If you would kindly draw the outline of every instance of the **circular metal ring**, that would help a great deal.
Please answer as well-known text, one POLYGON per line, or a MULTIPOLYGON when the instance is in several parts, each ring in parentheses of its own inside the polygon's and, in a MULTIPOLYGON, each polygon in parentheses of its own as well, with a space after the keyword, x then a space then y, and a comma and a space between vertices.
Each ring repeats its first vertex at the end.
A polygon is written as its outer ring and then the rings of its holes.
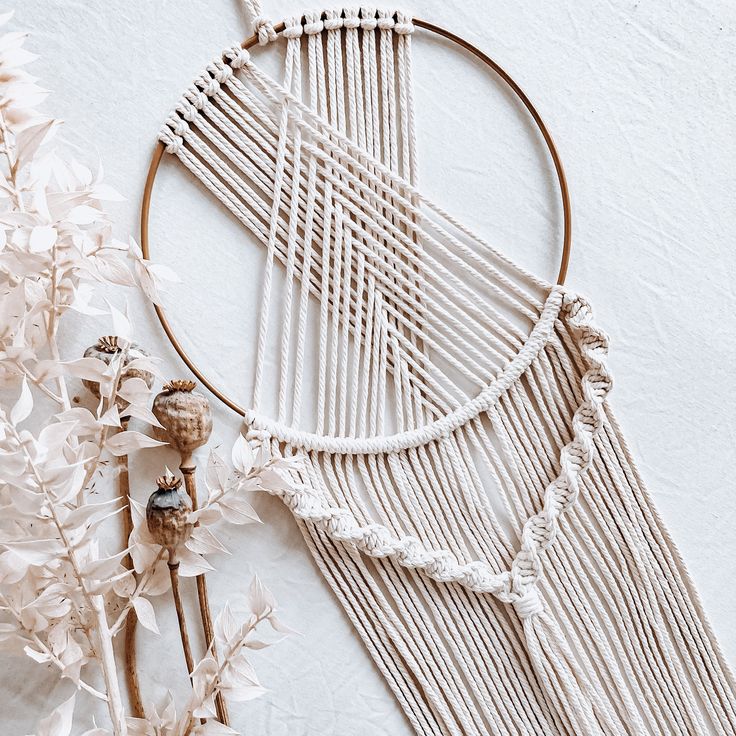
MULTIPOLYGON (((445 38, 471 53, 497 74, 523 104, 533 119, 544 140, 554 165, 559 186, 563 210, 563 248, 557 280, 558 285, 564 284, 570 260, 572 233, 572 215, 569 189, 561 159, 552 137, 540 115, 526 94, 508 73, 485 53, 461 37, 437 25, 416 18, 411 21, 415 26, 445 38)), ((176 336, 163 309, 158 305, 154 305, 156 313, 164 331, 178 355, 200 382, 215 396, 227 406, 241 416, 245 416, 245 410, 210 382, 198 368, 186 352, 176 336)), ((150 258, 149 224, 152 194, 156 176, 166 147, 160 141, 153 152, 144 187, 141 208, 141 231, 140 236, 142 253, 146 259, 150 258)), ((258 37, 256 33, 244 41, 241 45, 243 49, 249 49, 258 44, 258 37)), ((286 26, 283 22, 274 26, 275 32, 280 35, 286 26)))

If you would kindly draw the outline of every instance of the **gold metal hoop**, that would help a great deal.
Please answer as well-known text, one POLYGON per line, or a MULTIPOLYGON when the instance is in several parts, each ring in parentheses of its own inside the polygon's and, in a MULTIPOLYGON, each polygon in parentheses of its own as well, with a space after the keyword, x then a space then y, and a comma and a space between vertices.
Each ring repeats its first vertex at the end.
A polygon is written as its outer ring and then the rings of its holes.
MULTIPOLYGON (((461 37, 437 25, 416 18, 411 21, 415 26, 445 38, 471 53, 497 74, 523 104, 533 119, 544 140, 554 165, 559 186, 563 210, 563 248, 557 280, 558 285, 564 284, 570 260, 572 233, 572 215, 569 189, 562 162, 552 137, 539 113, 526 94, 514 80, 501 66, 479 49, 461 37)), ((227 406, 242 417, 246 411, 210 382, 198 368, 186 352, 176 336, 163 309, 158 305, 154 305, 157 316, 164 331, 178 355, 200 382, 215 396, 227 406)), ((141 208, 141 248, 145 258, 150 258, 149 224, 152 194, 156 177, 165 149, 164 143, 159 142, 154 150, 144 186, 141 208)), ((241 44, 243 49, 250 49, 258 43, 258 35, 252 35, 241 44)), ((282 22, 274 26, 275 33, 281 34, 286 25, 282 22)))

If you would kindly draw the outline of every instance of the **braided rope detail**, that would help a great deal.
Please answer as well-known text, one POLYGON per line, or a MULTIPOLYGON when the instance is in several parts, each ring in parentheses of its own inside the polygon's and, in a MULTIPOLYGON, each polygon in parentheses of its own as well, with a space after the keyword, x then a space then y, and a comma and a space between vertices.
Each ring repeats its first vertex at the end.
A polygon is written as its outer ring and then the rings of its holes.
MULTIPOLYGON (((513 604, 520 617, 528 618, 542 612, 542 604, 535 586, 541 574, 541 554, 553 543, 558 532, 560 516, 571 508, 578 496, 580 476, 589 468, 595 451, 594 440, 603 422, 603 405, 612 383, 605 361, 608 349, 608 337, 593 324, 591 306, 581 297, 563 291, 563 302, 559 319, 566 321, 577 335, 580 349, 589 367, 582 379, 581 386, 584 399, 573 416, 573 439, 560 452, 560 474, 550 483, 545 492, 543 509, 526 521, 522 533, 522 543, 509 571, 495 573, 487 562, 481 561, 462 563, 449 551, 428 549, 413 536, 397 537, 386 527, 375 523, 361 526, 349 510, 330 505, 327 499, 305 484, 293 488, 268 490, 270 494, 280 497, 296 517, 314 525, 334 540, 353 544, 360 551, 373 558, 393 558, 403 567, 420 570, 435 581, 458 583, 475 592, 493 594, 500 600, 513 604)), ((263 441, 269 435, 260 429, 249 435, 249 439, 263 441)))
POLYGON ((301 485, 287 489, 268 489, 269 494, 280 497, 296 517, 308 522, 327 534, 333 540, 352 544, 360 551, 372 558, 393 558, 403 567, 420 570, 436 581, 446 583, 456 582, 474 591, 499 595, 510 587, 510 572, 495 574, 489 564, 480 560, 461 564, 450 551, 427 549, 420 540, 412 536, 397 537, 385 526, 374 523, 361 526, 353 514, 347 509, 330 505, 326 499, 309 486, 301 485))
POLYGON ((590 466, 595 452, 594 440, 604 421, 604 402, 613 384, 606 363, 608 348, 608 336, 594 325, 590 304, 582 297, 565 293, 561 315, 578 336, 578 344, 588 368, 581 381, 583 400, 573 416, 573 439, 562 450, 560 456, 560 474, 546 487, 542 511, 527 519, 522 531, 521 547, 512 564, 511 572, 512 592, 521 597, 539 580, 541 572, 541 553, 553 544, 559 529, 560 517, 572 507, 580 492, 580 478, 590 466))

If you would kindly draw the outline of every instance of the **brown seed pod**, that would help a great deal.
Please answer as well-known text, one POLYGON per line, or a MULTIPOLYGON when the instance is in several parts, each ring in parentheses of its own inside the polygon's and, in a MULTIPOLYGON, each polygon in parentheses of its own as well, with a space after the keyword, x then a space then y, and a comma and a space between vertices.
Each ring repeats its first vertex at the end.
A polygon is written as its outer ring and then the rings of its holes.
MULTIPOLYGON (((101 336, 96 343, 85 350, 84 357, 91 357, 99 359, 109 365, 116 356, 123 351, 127 342, 116 336, 101 336)), ((138 377, 145 381, 149 388, 153 385, 154 377, 152 373, 135 368, 126 369, 125 367, 135 359, 148 356, 148 353, 135 343, 130 343, 123 361, 123 372, 121 378, 121 382, 127 378, 138 377)), ((95 397, 100 398, 100 386, 98 382, 84 379, 82 383, 95 397)), ((119 400, 118 404, 125 403, 119 400)))
POLYGON ((150 495, 146 509, 146 519, 148 528, 155 542, 166 548, 169 553, 169 564, 175 564, 177 560, 177 551, 190 537, 193 525, 187 521, 188 516, 191 509, 191 504, 187 496, 180 491, 181 481, 168 472, 157 479, 158 488, 150 495))
POLYGON ((212 413, 209 400, 199 392, 194 391, 196 382, 188 380, 172 380, 164 385, 163 390, 155 398, 153 404, 153 412, 164 428, 153 427, 154 434, 158 440, 166 441, 183 456, 187 456, 207 442, 212 431, 212 413))

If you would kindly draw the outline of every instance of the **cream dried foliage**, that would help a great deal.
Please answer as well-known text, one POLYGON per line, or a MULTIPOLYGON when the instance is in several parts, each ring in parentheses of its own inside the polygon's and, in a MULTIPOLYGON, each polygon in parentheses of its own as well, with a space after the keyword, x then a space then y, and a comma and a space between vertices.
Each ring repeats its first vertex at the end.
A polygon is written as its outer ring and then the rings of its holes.
MULTIPOLYGON (((106 549, 105 525, 116 525, 124 504, 98 480, 112 474, 110 458, 165 444, 138 430, 122 430, 120 411, 136 421, 155 425, 151 386, 139 376, 160 374, 157 360, 137 351, 133 355, 132 328, 124 312, 97 297, 98 287, 120 286, 138 288, 155 302, 160 282, 174 278, 167 269, 144 260, 137 245, 116 240, 103 203, 121 197, 81 163, 64 158, 48 145, 59 125, 36 109, 48 95, 24 69, 35 57, 23 47, 27 34, 10 31, 0 38, 0 386, 4 400, 0 405, 0 643, 7 656, 23 655, 56 668, 60 677, 72 680, 81 696, 99 698, 107 704, 110 723, 87 732, 85 736, 140 734, 157 736, 236 733, 211 719, 213 696, 222 691, 235 701, 249 699, 263 691, 243 653, 264 643, 254 638, 255 629, 268 621, 277 632, 285 631, 274 616, 275 604, 257 581, 250 589, 250 612, 237 624, 228 605, 217 619, 218 656, 208 652, 196 668, 191 695, 178 718, 171 702, 143 722, 126 716, 113 641, 133 609, 145 627, 157 631, 152 599, 169 589, 164 550, 149 538, 142 505, 132 502, 135 526, 127 549, 106 549), (107 316, 119 349, 104 360, 92 353, 83 358, 65 357, 58 339, 59 323, 70 310, 86 315, 107 316), (99 385, 99 397, 93 409, 75 405, 71 399, 81 380, 99 385), (127 571, 122 561, 130 552, 135 568, 127 571), (207 713, 206 725, 194 720, 207 713)), ((190 521, 199 523, 181 553, 181 575, 194 575, 212 568, 204 556, 225 550, 211 527, 222 520, 240 524, 258 520, 243 494, 275 483, 288 484, 294 461, 273 459, 255 465, 251 450, 241 438, 235 446, 233 471, 213 453, 207 468, 208 497, 190 521)), ((70 736, 76 694, 39 722, 36 736, 70 736)), ((8 23, 13 13, 0 15, 0 26, 8 23)))

